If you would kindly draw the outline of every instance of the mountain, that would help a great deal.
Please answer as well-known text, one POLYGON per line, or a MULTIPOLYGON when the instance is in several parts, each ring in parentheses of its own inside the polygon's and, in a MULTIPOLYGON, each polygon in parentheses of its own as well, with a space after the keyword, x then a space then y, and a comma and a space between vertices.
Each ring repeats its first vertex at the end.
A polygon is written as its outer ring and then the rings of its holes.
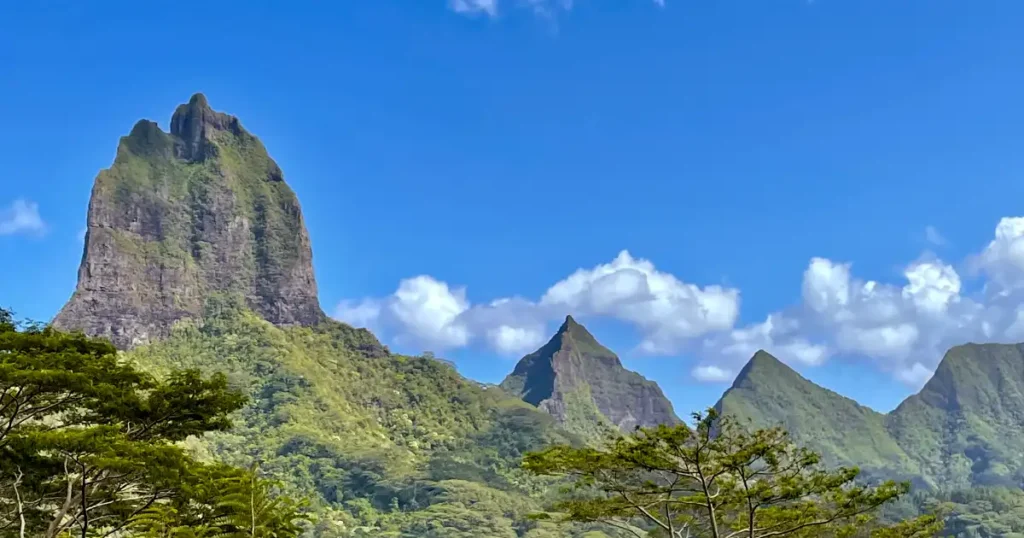
POLYGON ((762 427, 781 425, 800 444, 822 454, 827 465, 860 465, 867 474, 890 474, 907 472, 913 468, 913 463, 885 428, 885 416, 836 393, 816 385, 765 351, 758 351, 741 371, 731 387, 724 394, 715 407, 719 412, 762 427))
POLYGON ((123 358, 160 377, 180 367, 227 374, 232 385, 249 395, 248 405, 233 417, 234 429, 187 441, 187 448, 202 458, 246 466, 257 462, 297 496, 309 498, 316 513, 315 537, 378 536, 549 538, 582 534, 597 538, 605 535, 588 525, 562 531, 527 517, 553 488, 553 479, 531 476, 519 467, 523 453, 558 443, 581 444, 583 440, 559 427, 553 417, 495 387, 487 387, 461 377, 451 365, 431 357, 410 357, 391 353, 370 333, 326 318, 318 305, 310 244, 296 197, 258 139, 244 130, 237 118, 213 111, 201 94, 176 109, 167 134, 151 121, 140 121, 120 142, 113 166, 97 175, 90 202, 87 238, 75 293, 53 325, 113 339, 125 352, 123 358))
POLYGON ((1024 486, 1024 360, 1024 344, 968 344, 952 348, 946 354, 933 375, 920 392, 901 403, 887 418, 887 426, 894 437, 919 464, 932 483, 944 487, 991 486, 1024 486))
POLYGON ((551 414, 570 431, 589 437, 600 436, 605 428, 617 428, 622 431, 632 431, 635 427, 679 423, 671 404, 656 383, 624 368, 616 355, 597 341, 590 332, 568 315, 565 321, 550 341, 536 351, 522 358, 500 387, 551 414))
POLYGON ((1024 486, 1024 375, 1024 345, 971 344, 954 347, 947 352, 936 371, 920 392, 910 397, 885 416, 807 380, 764 351, 755 354, 717 405, 718 410, 760 427, 783 425, 796 442, 820 452, 827 463, 860 466, 869 477, 910 478, 920 486, 947 490, 983 486, 1024 486))
POLYGON ((204 297, 217 290, 241 293, 249 307, 263 318, 280 325, 315 325, 325 318, 318 303, 310 242, 297 198, 284 181, 283 174, 259 140, 244 129, 237 118, 211 110, 204 95, 197 94, 174 111, 167 134, 153 121, 140 120, 119 144, 113 165, 97 175, 89 204, 85 245, 75 292, 53 322, 56 327, 109 338, 122 349, 168 335, 174 321, 200 314, 204 297))

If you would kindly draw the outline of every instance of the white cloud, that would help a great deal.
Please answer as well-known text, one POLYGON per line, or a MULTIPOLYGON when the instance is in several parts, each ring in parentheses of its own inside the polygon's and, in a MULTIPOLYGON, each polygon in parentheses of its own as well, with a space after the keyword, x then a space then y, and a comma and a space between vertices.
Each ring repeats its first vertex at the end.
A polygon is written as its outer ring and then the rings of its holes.
POLYGON ((981 269, 990 279, 1003 288, 1016 288, 1024 284, 1024 217, 1008 217, 1000 220, 996 228, 995 237, 981 253, 974 260, 976 267, 981 269))
POLYGON ((87 232, 87 227, 82 227, 84 228, 80 229, 76 236, 78 238, 79 242, 84 242, 86 238, 87 232))
POLYGON ((521 298, 501 298, 485 304, 471 304, 462 288, 451 289, 447 284, 426 275, 401 281, 397 291, 386 298, 341 302, 334 313, 337 318, 357 326, 367 326, 408 345, 417 344, 441 349, 466 346, 476 339, 504 354, 522 354, 538 347, 548 336, 548 324, 570 314, 618 319, 637 327, 643 335, 641 349, 656 353, 674 352, 693 338, 733 327, 739 310, 739 294, 737 290, 713 286, 702 287, 684 282, 673 275, 660 271, 648 260, 634 258, 624 250, 611 262, 579 270, 551 286, 538 301, 521 298))
POLYGON ((22 199, 17 199, 5 208, 0 208, 0 235, 10 235, 22 233, 33 234, 41 234, 45 232, 46 226, 39 212, 38 204, 22 199))
POLYGON ((371 327, 397 342, 441 348, 462 347, 476 342, 508 355, 521 355, 538 347, 550 334, 550 326, 567 314, 623 321, 639 332, 638 350, 652 354, 683 354, 698 361, 690 374, 701 381, 729 380, 756 351, 762 348, 792 365, 811 368, 834 358, 866 361, 915 388, 926 381, 947 349, 964 342, 1024 342, 1024 217, 1001 219, 989 244, 969 262, 986 278, 977 291, 968 291, 960 274, 952 265, 927 254, 905 266, 900 284, 857 278, 854 264, 821 258, 810 259, 795 302, 770 314, 761 322, 738 326, 740 290, 715 285, 701 286, 687 282, 624 250, 609 262, 578 270, 551 285, 538 300, 516 297, 473 304, 464 290, 425 275, 402 281, 397 291, 386 298, 340 303, 335 316, 354 324, 371 327))
POLYGON ((994 238, 982 252, 973 258, 973 265, 989 278, 980 292, 965 294, 961 277, 954 267, 928 255, 907 265, 903 272, 903 286, 856 278, 853 274, 853 264, 813 257, 804 273, 801 301, 770 316, 766 322, 734 329, 705 339, 703 361, 733 369, 758 349, 765 349, 791 363, 818 365, 833 355, 866 359, 909 385, 917 387, 928 378, 946 350, 963 342, 1011 342, 1024 340, 1024 295, 1024 218, 1003 218, 996 228, 994 238))
POLYGON ((506 355, 523 355, 532 351, 541 346, 548 335, 535 328, 514 327, 507 325, 502 325, 487 331, 487 339, 491 346, 500 353, 506 355))
POLYGON ((931 377, 933 372, 932 368, 927 367, 920 362, 916 362, 909 367, 900 369, 896 373, 897 378, 907 384, 917 388, 922 387, 931 377))
POLYGON ((541 304, 587 315, 612 317, 636 325, 645 335, 639 347, 651 353, 673 353, 688 340, 707 333, 729 329, 733 326, 739 313, 739 291, 713 285, 702 288, 682 281, 671 274, 658 271, 650 261, 633 258, 628 251, 622 251, 612 262, 589 269, 580 269, 565 279, 553 285, 541 299, 541 304))
POLYGON ((819 313, 837 312, 848 304, 850 297, 850 264, 836 264, 829 260, 821 258, 813 258, 808 268, 804 274, 802 294, 804 301, 810 308, 819 313))
POLYGON ((692 373, 693 377, 701 381, 710 382, 727 382, 733 379, 735 375, 732 371, 726 370, 714 365, 707 365, 705 366, 699 366, 693 369, 692 373))
POLYGON ((389 297, 382 299, 367 299, 357 302, 346 301, 339 304, 335 312, 337 318, 353 325, 387 331, 387 326, 399 326, 403 330, 395 337, 400 343, 419 344, 440 349, 465 346, 469 342, 470 332, 458 317, 470 308, 463 289, 450 289, 448 285, 429 276, 421 275, 401 281, 398 289, 389 297))

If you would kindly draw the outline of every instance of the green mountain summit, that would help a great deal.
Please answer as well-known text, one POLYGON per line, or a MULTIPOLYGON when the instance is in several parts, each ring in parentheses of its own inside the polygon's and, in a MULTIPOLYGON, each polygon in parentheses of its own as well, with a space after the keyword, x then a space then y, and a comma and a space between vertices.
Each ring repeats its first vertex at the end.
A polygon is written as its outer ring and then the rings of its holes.
POLYGON ((767 352, 759 350, 741 371, 731 387, 716 404, 717 411, 760 426, 782 426, 800 443, 822 454, 830 465, 861 465, 866 472, 884 472, 894 468, 902 470, 909 464, 907 457, 885 429, 884 415, 861 405, 852 400, 813 383, 767 352))

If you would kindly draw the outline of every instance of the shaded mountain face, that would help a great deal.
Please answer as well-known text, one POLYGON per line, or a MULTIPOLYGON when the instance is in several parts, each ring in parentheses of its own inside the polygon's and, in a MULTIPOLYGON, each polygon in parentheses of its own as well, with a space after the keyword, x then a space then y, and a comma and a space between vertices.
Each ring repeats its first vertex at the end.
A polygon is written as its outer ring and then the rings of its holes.
POLYGON ((756 427, 782 425, 790 432, 794 441, 822 454, 827 463, 860 466, 869 477, 910 479, 922 486, 946 489, 979 486, 1024 486, 1024 387, 1024 345, 970 344, 950 349, 925 387, 885 416, 810 382, 764 351, 755 355, 717 405, 718 411, 749 421, 756 427))
POLYGON ((599 435, 604 428, 617 428, 623 431, 632 431, 635 427, 679 423, 671 404, 656 383, 624 368, 616 355, 598 342, 585 328, 569 316, 551 340, 541 348, 521 359, 513 371, 500 385, 503 389, 544 410, 553 416, 569 430, 585 436, 599 435))
POLYGON ((797 443, 820 453, 828 465, 860 465, 866 474, 902 472, 912 468, 909 458, 885 429, 885 416, 808 380, 767 352, 758 351, 740 373, 731 387, 715 405, 719 413, 730 415, 759 427, 783 426, 797 443))
POLYGON ((199 316, 204 298, 213 293, 237 293, 244 297, 249 307, 265 319, 279 325, 314 325, 324 319, 317 298, 310 243, 296 196, 284 182, 282 172, 257 138, 244 130, 237 118, 211 110, 204 96, 198 93, 174 112, 167 134, 152 121, 139 121, 128 136, 121 139, 113 165, 97 175, 89 206, 85 248, 74 294, 53 322, 56 327, 109 338, 122 350, 167 335, 175 320, 199 316))

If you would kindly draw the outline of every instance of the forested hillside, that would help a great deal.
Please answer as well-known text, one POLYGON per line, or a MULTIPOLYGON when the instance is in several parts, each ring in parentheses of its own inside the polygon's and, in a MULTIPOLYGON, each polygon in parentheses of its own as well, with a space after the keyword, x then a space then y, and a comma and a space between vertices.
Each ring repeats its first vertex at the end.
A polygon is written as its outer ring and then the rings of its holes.
POLYGON ((206 457, 244 466, 259 461, 262 468, 289 485, 295 496, 311 495, 324 520, 320 526, 322 536, 560 536, 525 518, 553 491, 550 481, 535 478, 518 467, 524 453, 558 443, 580 444, 579 440, 560 430, 550 416, 496 388, 487 388, 462 378, 451 366, 433 359, 359 351, 376 348, 372 335, 332 321, 313 328, 279 328, 255 315, 237 298, 222 297, 210 301, 202 322, 180 321, 166 340, 132 350, 127 356, 142 368, 158 373, 186 367, 227 374, 231 384, 247 393, 251 401, 236 417, 234 430, 194 440, 191 447, 206 457))

